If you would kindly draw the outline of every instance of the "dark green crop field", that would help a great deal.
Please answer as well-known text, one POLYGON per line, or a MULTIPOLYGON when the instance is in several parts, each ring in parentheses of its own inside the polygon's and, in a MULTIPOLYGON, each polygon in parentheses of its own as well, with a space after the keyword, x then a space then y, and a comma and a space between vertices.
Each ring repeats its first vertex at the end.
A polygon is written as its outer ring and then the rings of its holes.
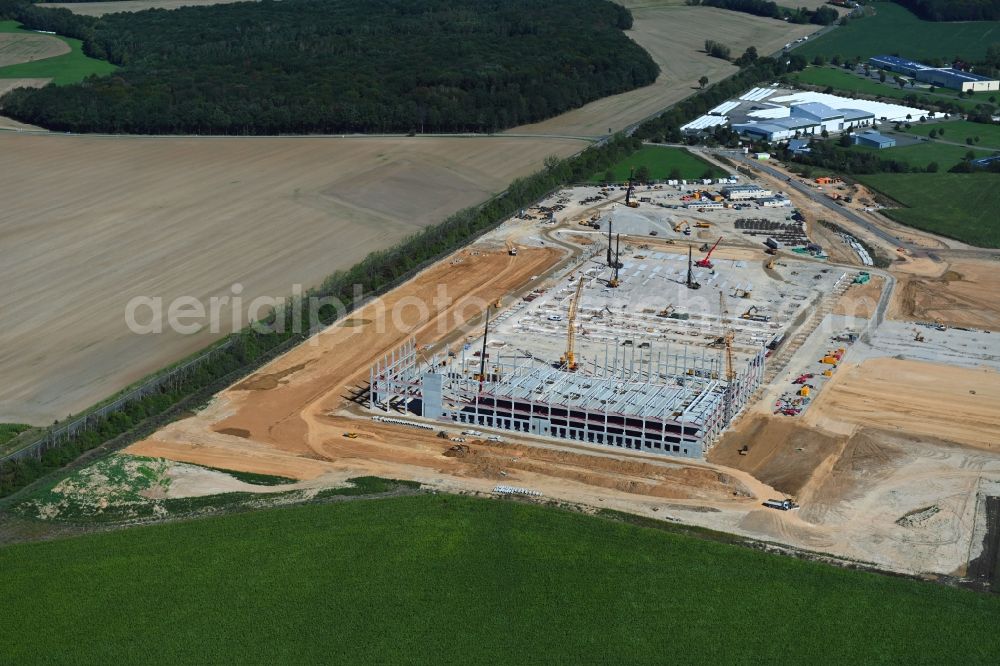
POLYGON ((892 218, 904 224, 952 238, 981 247, 1000 248, 1000 227, 997 223, 997 212, 1000 208, 1000 190, 996 187, 1000 179, 996 174, 988 173, 959 174, 943 173, 907 173, 903 174, 883 173, 856 177, 864 183, 903 204, 905 208, 891 209, 883 211, 892 218))
POLYGON ((5 573, 4 621, 0 625, 6 663, 403 663, 832 663, 997 663, 1000 659, 1000 598, 916 581, 846 570, 606 519, 516 503, 427 494, 401 498, 296 507, 10 547, 0 550, 0 566, 5 573))
POLYGON ((923 21, 904 8, 889 2, 874 2, 876 15, 857 19, 795 49, 794 53, 811 58, 817 55, 867 58, 878 54, 898 54, 912 59, 961 57, 970 60, 982 60, 990 44, 1000 39, 1000 21, 942 22, 923 21))

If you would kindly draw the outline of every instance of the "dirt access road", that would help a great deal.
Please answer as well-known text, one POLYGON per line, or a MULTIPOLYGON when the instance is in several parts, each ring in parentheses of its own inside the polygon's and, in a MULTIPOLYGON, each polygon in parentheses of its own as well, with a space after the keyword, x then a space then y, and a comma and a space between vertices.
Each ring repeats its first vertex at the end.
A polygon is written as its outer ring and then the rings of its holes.
MULTIPOLYGON (((538 170, 548 154, 570 155, 586 144, 580 141, 503 138, 124 138, 0 133, 0 172, 5 174, 0 220, 0 309, 6 317, 0 336, 0 422, 48 423, 84 408, 149 373, 199 349, 232 328, 224 325, 214 334, 207 324, 195 334, 134 335, 125 324, 126 303, 136 296, 162 298, 164 310, 178 296, 192 296, 207 305, 211 297, 233 296, 233 284, 241 284, 244 307, 258 296, 290 296, 295 284, 311 287, 330 274, 504 188, 513 178, 538 170)), ((232 322, 230 306, 222 309, 222 322, 232 322)))

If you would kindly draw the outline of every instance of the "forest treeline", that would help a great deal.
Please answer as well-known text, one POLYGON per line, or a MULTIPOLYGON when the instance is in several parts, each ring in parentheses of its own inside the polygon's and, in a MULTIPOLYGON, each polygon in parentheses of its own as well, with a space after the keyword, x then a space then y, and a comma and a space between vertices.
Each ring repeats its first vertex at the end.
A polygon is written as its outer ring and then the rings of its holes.
POLYGON ((0 100, 5 115, 61 131, 133 133, 270 134, 276 133, 489 132, 545 119, 597 99, 652 83, 660 71, 647 53, 622 32, 633 25, 629 10, 606 0, 327 0, 264 1, 86 17, 17 0, 0 0, 0 11, 34 29, 49 30, 84 40, 84 52, 122 66, 115 74, 68 86, 13 90, 0 100))
POLYGON ((922 19, 932 21, 967 21, 1000 20, 1000 0, 892 0, 905 7, 922 19))
POLYGON ((837 11, 831 7, 821 6, 814 10, 803 8, 792 9, 780 5, 770 0, 687 0, 687 4, 695 6, 700 5, 736 11, 769 18, 773 18, 801 24, 810 23, 821 25, 828 25, 837 20, 839 15, 837 11))

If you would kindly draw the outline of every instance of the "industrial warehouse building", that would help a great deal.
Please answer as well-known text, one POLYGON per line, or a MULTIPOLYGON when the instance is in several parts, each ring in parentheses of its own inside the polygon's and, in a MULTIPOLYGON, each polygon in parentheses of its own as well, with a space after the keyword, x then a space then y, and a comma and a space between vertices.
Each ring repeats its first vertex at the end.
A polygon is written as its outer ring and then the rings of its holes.
POLYGON ((762 349, 731 382, 718 379, 719 369, 716 363, 697 355, 662 358, 650 349, 630 350, 631 357, 622 353, 607 369, 573 372, 539 365, 533 362, 489 364, 486 378, 472 377, 437 364, 420 367, 415 341, 410 340, 370 369, 370 408, 389 410, 390 406, 402 405, 421 416, 449 424, 479 426, 619 448, 701 459, 709 446, 747 402, 762 381, 765 355, 762 349))
POLYGON ((896 146, 896 139, 883 135, 876 131, 871 130, 859 133, 853 135, 853 144, 868 147, 880 149, 890 148, 896 146))
POLYGON ((1000 80, 996 80, 983 76, 952 68, 937 68, 915 61, 895 56, 882 55, 871 57, 869 61, 870 66, 911 77, 921 82, 966 92, 991 91, 1000 90, 1000 80))
POLYGON ((873 113, 857 109, 835 109, 816 101, 791 105, 789 117, 772 119, 762 122, 753 122, 734 124, 733 130, 743 135, 759 138, 770 142, 787 140, 801 136, 841 132, 848 129, 871 126, 876 121, 873 113))

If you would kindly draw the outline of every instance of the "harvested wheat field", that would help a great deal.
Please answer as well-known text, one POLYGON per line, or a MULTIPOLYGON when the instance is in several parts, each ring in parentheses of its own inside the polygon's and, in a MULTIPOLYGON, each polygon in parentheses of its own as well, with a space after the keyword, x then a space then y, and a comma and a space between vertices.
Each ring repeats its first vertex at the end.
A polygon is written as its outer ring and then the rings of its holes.
POLYGON ((46 6, 68 9, 77 14, 92 16, 100 16, 106 14, 121 12, 135 12, 150 9, 157 9, 170 10, 190 6, 204 6, 220 4, 227 4, 244 0, 121 0, 123 1, 64 3, 47 4, 46 6))
MULTIPOLYGON (((256 297, 291 295, 295 283, 309 288, 337 269, 352 265, 371 251, 392 245, 411 233, 504 188, 513 178, 537 170, 548 154, 569 155, 585 146, 580 141, 498 138, 136 138, 0 135, 0 172, 5 174, 5 194, 0 216, 0 307, 6 319, 0 338, 0 420, 41 424, 80 410, 149 373, 196 350, 231 329, 212 333, 207 325, 193 334, 134 335, 125 327, 125 306, 134 296, 161 297, 165 308, 177 296, 193 296, 206 305, 210 297, 232 296, 232 284, 241 283, 244 305, 256 297)), ((225 307, 222 322, 232 320, 225 307)))
POLYGON ((29 62, 66 54, 70 52, 70 47, 66 42, 53 36, 26 32, 6 32, 0 34, 0 67, 29 62))
POLYGON ((792 40, 815 31, 817 26, 791 24, 771 19, 714 8, 678 6, 673 3, 653 3, 631 0, 620 3, 633 9, 634 27, 627 34, 649 52, 661 69, 660 77, 650 86, 597 100, 577 109, 545 121, 512 129, 509 133, 552 134, 594 136, 607 134, 609 129, 618 131, 657 112, 695 92, 699 86, 698 79, 704 74, 714 83, 738 70, 734 65, 704 53, 705 40, 710 39, 729 45, 735 58, 749 46, 754 45, 761 55, 770 54, 792 40))
POLYGON ((853 431, 859 426, 875 427, 956 442, 1000 452, 1000 408, 1000 373, 987 369, 970 369, 924 362, 884 358, 868 359, 859 364, 841 368, 805 414, 804 422, 833 431, 853 431))

